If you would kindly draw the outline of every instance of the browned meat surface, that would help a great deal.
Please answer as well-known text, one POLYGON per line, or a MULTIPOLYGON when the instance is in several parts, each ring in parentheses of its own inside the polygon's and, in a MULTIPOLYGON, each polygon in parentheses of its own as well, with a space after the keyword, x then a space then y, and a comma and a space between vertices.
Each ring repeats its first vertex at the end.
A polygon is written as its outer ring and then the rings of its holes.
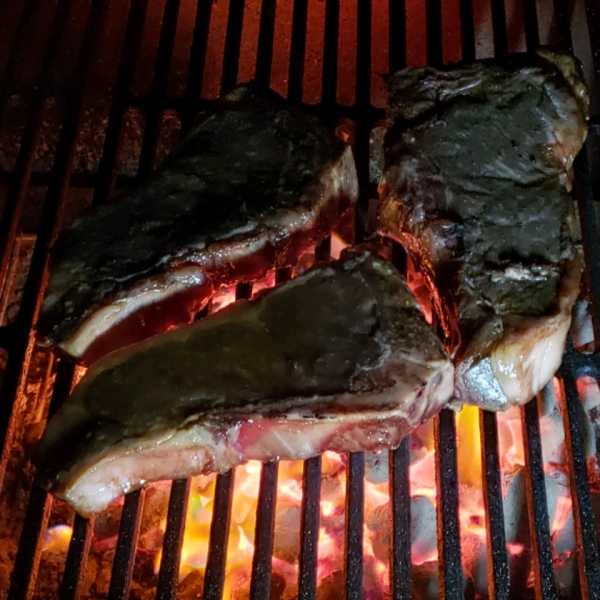
POLYGON ((199 123, 150 181, 90 210, 62 234, 52 252, 51 275, 37 328, 40 342, 58 347, 88 365, 108 352, 177 326, 191 322, 218 285, 241 280, 250 281, 265 274, 268 269, 292 264, 305 249, 325 238, 359 194, 352 151, 319 120, 294 107, 273 93, 258 93, 250 86, 241 86, 222 99, 199 123))
POLYGON ((403 278, 390 263, 365 251, 349 251, 338 261, 314 269, 250 301, 241 301, 191 326, 168 332, 112 354, 91 367, 47 428, 35 457, 38 482, 85 516, 98 512, 119 496, 154 480, 186 477, 213 471, 224 472, 248 460, 305 459, 328 450, 341 452, 395 448, 404 435, 442 409, 453 393, 453 368, 438 338, 432 333, 403 278))
POLYGON ((426 279, 456 367, 456 389, 460 401, 499 411, 530 400, 551 378, 560 365, 571 318, 571 310, 578 293, 581 265, 577 247, 577 230, 570 190, 572 164, 586 137, 589 100, 577 61, 570 56, 540 51, 536 54, 515 56, 501 64, 490 60, 442 70, 410 68, 396 73, 388 81, 392 125, 385 139, 385 160, 381 188, 380 232, 401 242, 408 249, 426 279))

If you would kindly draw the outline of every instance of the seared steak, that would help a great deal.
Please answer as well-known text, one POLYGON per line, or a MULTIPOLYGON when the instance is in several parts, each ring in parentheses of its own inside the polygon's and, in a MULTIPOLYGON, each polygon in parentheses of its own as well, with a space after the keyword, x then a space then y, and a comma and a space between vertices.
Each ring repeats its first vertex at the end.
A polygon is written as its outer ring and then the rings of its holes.
POLYGON ((497 411, 526 402, 549 381, 559 366, 579 284, 581 264, 576 244, 578 234, 572 199, 569 194, 573 161, 586 137, 589 100, 578 63, 570 56, 540 51, 533 55, 516 56, 503 63, 484 61, 444 70, 410 68, 392 75, 388 81, 392 125, 385 139, 385 163, 381 186, 380 232, 399 241, 411 252, 426 279, 456 367, 456 387, 459 400, 497 411))
POLYGON ((219 284, 262 277, 271 268, 292 263, 306 248, 327 236, 345 210, 357 199, 358 187, 351 149, 320 122, 272 93, 258 93, 250 86, 241 86, 218 102, 149 182, 91 210, 75 221, 60 237, 51 254, 51 276, 37 328, 42 343, 58 346, 64 351, 88 364, 110 351, 181 324, 189 323, 219 284))
POLYGON ((118 351, 92 366, 46 430, 35 458, 38 482, 85 516, 100 511, 116 498, 153 480, 187 477, 213 471, 224 472, 248 460, 305 459, 328 450, 339 452, 388 449, 397 446, 404 435, 439 411, 453 395, 453 367, 402 278, 390 263, 366 251, 348 251, 340 260, 316 268, 250 301, 239 301, 211 317, 118 351))

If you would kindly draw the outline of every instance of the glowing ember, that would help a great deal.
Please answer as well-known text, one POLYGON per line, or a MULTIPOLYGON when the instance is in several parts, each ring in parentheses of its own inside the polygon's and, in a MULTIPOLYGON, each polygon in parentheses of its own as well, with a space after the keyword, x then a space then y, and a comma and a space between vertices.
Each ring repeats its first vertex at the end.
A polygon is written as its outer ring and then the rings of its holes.
POLYGON ((48 529, 44 542, 43 550, 63 550, 67 548, 70 542, 72 535, 72 527, 65 525, 57 525, 48 529))

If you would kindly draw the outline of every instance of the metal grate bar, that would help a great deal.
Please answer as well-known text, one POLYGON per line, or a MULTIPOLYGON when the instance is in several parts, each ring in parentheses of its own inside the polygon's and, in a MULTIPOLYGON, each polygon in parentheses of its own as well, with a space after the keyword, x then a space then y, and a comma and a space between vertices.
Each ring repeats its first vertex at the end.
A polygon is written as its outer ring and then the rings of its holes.
POLYGON ((425 0, 426 10, 427 46, 427 61, 430 66, 438 67, 443 64, 442 29, 441 0, 425 0))
POLYGON ((44 534, 46 530, 52 504, 52 498, 46 491, 34 485, 29 498, 24 523, 13 571, 11 576, 8 600, 28 600, 32 596, 37 576, 44 534))
POLYGON ((12 79, 16 78, 18 59, 21 51, 22 45, 28 42, 28 36, 21 33, 27 30, 37 11, 40 0, 28 0, 23 8, 19 18, 19 22, 14 32, 11 42, 11 47, 5 70, 4 76, 12 79))
POLYGON ((156 600, 171 600, 175 598, 175 590, 178 579, 182 545, 185 527, 190 487, 190 479, 173 480, 169 501, 166 526, 159 574, 158 578, 156 596, 156 600))
POLYGON ((144 490, 138 490, 127 495, 123 506, 117 545, 115 553, 108 595, 108 600, 126 600, 129 596, 129 592, 134 564, 137 542, 143 507, 143 496, 144 490))
POLYGON ((504 58, 508 53, 508 42, 505 4, 504 0, 491 0, 491 10, 494 45, 494 53, 496 58, 504 58))
POLYGON ((349 453, 347 462, 346 513, 345 567, 345 596, 346 600, 362 600, 363 596, 363 536, 364 514, 364 480, 365 472, 364 453, 349 453))
MULTIPOLYGON (((372 54, 371 43, 372 9, 371 0, 357 0, 357 36, 356 59, 356 105, 362 109, 367 109, 371 104, 370 98, 371 94, 371 60, 372 54)), ((368 160, 369 155, 368 146, 359 150, 359 155, 365 154, 368 160)), ((368 115, 368 112, 362 110, 358 113, 368 115)), ((365 122, 365 126, 370 127, 370 123, 365 122)))
POLYGON ((505 600, 509 599, 510 584, 503 509, 501 478, 499 459, 497 419, 496 414, 486 411, 480 411, 480 429, 482 440, 482 478, 487 541, 487 565, 491 600, 505 600))
POLYGON ((557 45, 561 48, 563 48, 572 52, 572 36, 570 24, 570 20, 568 0, 554 0, 553 5, 554 9, 553 24, 558 35, 557 45))
POLYGON ((290 59, 288 78, 289 82, 288 93, 288 98, 294 102, 298 102, 302 100, 306 46, 308 11, 308 0, 294 0, 292 20, 290 59))
POLYGON ((207 561, 204 580, 203 600, 221 600, 225 575, 226 561, 234 478, 234 470, 217 476, 213 506, 213 511, 210 534, 207 561))
POLYGON ((585 4, 588 30, 592 56, 596 73, 600 72, 600 0, 585 0, 585 4))
POLYGON ((278 472, 278 461, 273 461, 262 465, 255 529, 255 538, 254 543, 255 547, 252 564, 252 570, 249 600, 269 600, 270 596, 271 576, 271 565, 272 559, 278 472))
POLYGON ((437 516, 439 570, 439 580, 440 598, 447 600, 458 600, 463 598, 463 577, 461 561, 461 546, 458 507, 459 500, 458 493, 457 458, 455 419, 452 411, 445 408, 434 420, 435 458, 436 474, 437 516))
MULTIPOLYGON (((45 491, 34 485, 31 491, 21 533, 18 549, 11 577, 8 600, 25 600, 31 597, 33 592, 38 570, 43 536, 46 530, 52 502, 50 495, 45 491)), ((69 393, 73 379, 73 366, 69 362, 58 360, 57 373, 48 414, 48 419, 53 416, 69 393)))
POLYGON ((317 456, 304 462, 302 510, 301 517, 301 533, 299 563, 298 592, 298 600, 315 600, 317 591, 318 540, 319 535, 320 515, 321 471, 321 457, 317 456))
MULTIPOLYGON (((164 95, 167 87, 174 47, 177 28, 177 24, 181 0, 167 0, 165 6, 161 28, 155 71, 151 87, 153 95, 164 95)), ((155 104, 147 117, 139 163, 138 175, 145 178, 150 174, 155 162, 159 136, 161 108, 155 104)))
POLYGON ((405 436, 398 449, 390 452, 390 488, 392 519, 391 559, 391 592, 392 600, 411 600, 411 505, 409 468, 410 464, 409 443, 409 438, 405 436))
POLYGON ((340 0, 325 0, 324 46, 323 51, 322 94, 322 104, 329 108, 333 107, 336 103, 338 64, 339 21, 340 11, 340 0))
POLYGON ((540 45, 537 10, 535 0, 523 0, 522 4, 523 8, 525 31, 526 45, 528 50, 532 50, 536 48, 540 45))
POLYGON ((0 390, 0 446, 6 453, 6 444, 13 406, 24 383, 24 375, 27 371, 31 349, 30 333, 40 301, 40 292, 48 259, 48 250, 58 231, 61 211, 65 201, 68 182, 74 156, 75 144, 82 114, 85 87, 93 56, 103 30, 108 0, 94 0, 88 18, 83 44, 73 78, 79 82, 83 82, 67 108, 68 119, 63 124, 56 152, 56 158, 47 193, 42 216, 43 227, 38 234, 15 326, 13 339, 14 345, 8 358, 0 390))
POLYGON ((196 11, 195 23, 190 55, 189 67, 185 93, 186 106, 186 110, 182 112, 182 133, 185 134, 191 126, 196 116, 198 102, 201 96, 201 89, 204 73, 206 52, 207 52, 209 29, 213 2, 210 0, 198 0, 196 11))
POLYGON ((93 520, 86 519, 77 514, 74 516, 73 531, 68 551, 61 584, 59 595, 60 600, 77 600, 80 591, 79 587, 83 579, 85 572, 85 567, 92 539, 93 529, 93 520))
POLYGON ((406 67, 406 8, 404 0, 389 0, 389 63, 390 73, 406 67))
POLYGON ((550 531, 543 466, 537 402, 533 400, 521 408, 521 414, 525 460, 525 473, 526 493, 530 530, 530 537, 532 544, 533 568, 537 598, 541 600, 549 600, 558 597, 554 576, 550 538, 550 531))
POLYGON ((98 177, 94 186, 93 204, 106 200, 114 186, 117 169, 118 152, 122 133, 123 118, 127 109, 126 96, 130 89, 135 71, 135 64, 140 48, 149 0, 132 0, 130 7, 115 83, 115 89, 112 99, 110 111, 105 133, 105 138, 98 169, 98 177))
POLYGON ((575 178, 575 185, 579 211, 581 232, 583 241, 584 259, 587 267, 585 272, 589 278, 589 286, 591 294, 592 309, 592 318, 594 330, 595 347, 600 349, 600 234, 596 218, 594 203, 594 195, 591 183, 588 155, 588 141, 576 159, 575 178))
POLYGON ((463 60, 470 61, 474 60, 476 57, 475 44, 475 30, 473 6, 473 0, 460 0, 459 10, 460 8, 461 40, 462 56, 463 60))
POLYGON ((276 8, 276 0, 262 0, 260 18, 259 34, 257 50, 255 79, 259 85, 268 88, 270 83, 273 55, 273 50, 276 8))
POLYGON ((239 59, 242 31, 245 0, 230 0, 225 41, 221 87, 221 96, 229 91, 236 85, 239 66, 239 59))
POLYGON ((573 518, 575 527, 576 541, 580 586, 583 598, 594 600, 600 599, 600 559, 592 509, 583 436, 583 410, 578 396, 575 378, 571 372, 564 372, 565 395, 564 404, 562 413, 566 437, 567 458, 569 466, 569 478, 572 501, 573 518))

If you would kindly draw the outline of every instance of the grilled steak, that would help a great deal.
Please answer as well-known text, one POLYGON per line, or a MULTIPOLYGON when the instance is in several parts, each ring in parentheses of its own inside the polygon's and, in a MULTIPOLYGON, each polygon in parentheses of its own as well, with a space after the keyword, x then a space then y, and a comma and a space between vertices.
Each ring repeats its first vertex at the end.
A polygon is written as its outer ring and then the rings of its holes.
POLYGON ((461 401, 498 411, 527 401, 551 379, 561 360, 573 306, 579 287, 581 265, 576 243, 578 234, 572 199, 569 194, 573 161, 586 137, 589 100, 578 63, 567 55, 540 51, 534 55, 515 56, 503 64, 485 61, 440 71, 430 68, 411 68, 396 73, 388 79, 392 125, 385 139, 385 163, 381 186, 380 232, 401 242, 413 256, 427 281, 456 367, 456 389, 461 401))
POLYGON ((240 301, 188 327, 164 333, 119 351, 93 365, 46 429, 35 459, 39 483, 85 516, 101 510, 116 498, 153 480, 187 477, 212 471, 223 472, 248 460, 305 459, 328 450, 340 452, 395 448, 405 434, 441 409, 453 394, 453 367, 399 273, 386 261, 366 251, 348 251, 340 260, 316 268, 250 301, 240 301))
POLYGON ((51 255, 51 276, 37 328, 42 343, 59 346, 62 350, 88 364, 112 350, 192 320, 195 313, 206 303, 216 285, 239 280, 251 281, 275 266, 284 266, 295 260, 305 249, 328 235, 342 214, 357 198, 358 189, 352 151, 317 119, 290 105, 274 93, 259 93, 251 86, 241 86, 218 102, 149 182, 93 209, 75 221, 60 237, 51 255))

